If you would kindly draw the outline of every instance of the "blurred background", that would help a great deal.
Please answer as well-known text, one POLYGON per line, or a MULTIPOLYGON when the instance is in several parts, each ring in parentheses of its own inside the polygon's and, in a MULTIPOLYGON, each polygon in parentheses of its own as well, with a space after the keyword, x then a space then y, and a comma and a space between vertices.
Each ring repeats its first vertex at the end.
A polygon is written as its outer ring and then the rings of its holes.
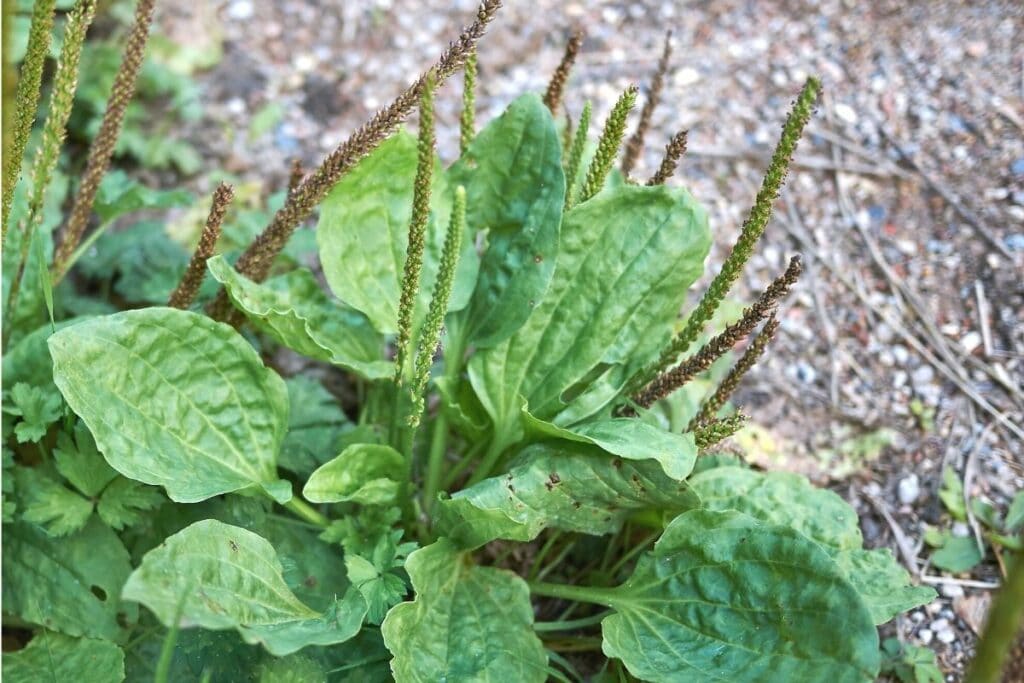
MULTIPOLYGON (((971 650, 1012 538, 1006 513, 1024 480, 1024 3, 1007 2, 795 2, 571 2, 508 0, 479 49, 478 121, 486 121, 524 90, 543 91, 573 28, 587 32, 564 102, 574 118, 589 99, 599 126, 622 89, 635 82, 645 96, 668 30, 673 32, 669 75, 636 177, 652 174, 672 133, 689 129, 689 149, 675 178, 708 208, 716 241, 707 272, 713 276, 745 217, 790 103, 809 74, 821 76, 825 90, 763 241, 734 297, 739 304, 779 273, 792 253, 803 254, 806 274, 781 312, 782 327, 767 356, 747 378, 736 400, 755 422, 733 442, 762 466, 803 472, 857 506, 868 547, 891 547, 910 572, 940 590, 938 600, 886 627, 886 635, 935 651, 944 674, 956 681, 971 650)), ((239 240, 261 228, 295 158, 308 169, 424 70, 474 13, 474 1, 229 0, 225 2, 161 3, 147 62, 115 164, 144 187, 191 191, 197 202, 154 214, 168 243, 197 231, 211 190, 223 178, 236 183, 239 240)), ((134 3, 105 1, 91 31, 70 137, 84 147, 98 125, 134 3)), ((457 156, 461 84, 455 77, 437 95, 441 158, 457 156)), ((175 274, 167 248, 122 242, 118 253, 135 253, 122 278, 175 274)), ((26 1, 13 16, 14 58, 27 27, 26 1)))

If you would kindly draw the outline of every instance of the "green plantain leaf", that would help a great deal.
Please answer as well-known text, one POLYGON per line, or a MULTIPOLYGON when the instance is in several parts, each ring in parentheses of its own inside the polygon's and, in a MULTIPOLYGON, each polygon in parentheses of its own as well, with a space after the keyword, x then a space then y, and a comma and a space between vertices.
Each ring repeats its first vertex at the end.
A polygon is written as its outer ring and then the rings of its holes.
POLYGON ((121 603, 118 597, 131 569, 129 555, 115 533, 93 516, 81 531, 60 539, 52 538, 37 527, 24 523, 5 524, 3 532, 3 612, 15 615, 26 621, 73 636, 85 636, 120 641, 127 632, 119 624, 119 613, 124 613, 123 621, 133 622, 138 610, 134 606, 121 603))
MULTIPOLYGON (((335 295, 367 316, 375 329, 385 334, 396 333, 401 280, 404 266, 417 160, 417 140, 407 132, 400 131, 384 142, 337 183, 322 203, 316 233, 324 275, 335 295)), ((435 160, 430 215, 417 301, 418 317, 425 313, 436 277, 451 208, 451 197, 439 161, 435 160)), ((471 239, 463 239, 464 248, 460 257, 449 311, 459 310, 465 306, 475 281, 478 264, 471 239)))
POLYGON ((592 420, 565 428, 537 419, 524 410, 523 419, 528 438, 535 440, 553 438, 595 445, 608 454, 632 460, 657 460, 668 476, 681 481, 690 474, 696 462, 697 450, 692 433, 677 434, 632 418, 608 418, 592 420))
POLYGON ((303 496, 308 500, 315 503, 353 502, 367 504, 385 504, 393 502, 399 490, 399 482, 405 474, 403 456, 389 446, 370 444, 355 444, 346 448, 340 455, 321 466, 310 476, 303 490, 303 496))
POLYGON ((716 511, 735 510, 743 512, 761 521, 790 527, 821 546, 834 560, 849 582, 857 589, 877 624, 885 623, 902 611, 928 602, 936 596, 932 588, 912 585, 910 575, 900 567, 888 550, 867 551, 861 548, 861 536, 855 510, 833 492, 812 486, 803 476, 779 472, 763 473, 741 467, 725 466, 704 471, 690 478, 689 483, 700 496, 703 508, 716 511))
POLYGON ((379 379, 393 375, 393 365, 383 359, 383 338, 373 330, 365 316, 356 311, 332 303, 323 292, 312 273, 303 269, 294 270, 259 285, 241 275, 219 255, 206 262, 214 278, 224 286, 234 304, 256 328, 272 337, 279 343, 308 357, 337 365, 369 379, 379 379))
MULTIPOLYGON (((21 382, 41 388, 55 395, 59 393, 52 384, 52 362, 46 341, 54 332, 54 328, 48 323, 26 335, 12 347, 4 349, 2 364, 2 379, 4 388, 8 389, 21 382)), ((59 330, 87 319, 85 316, 57 322, 55 328, 59 330)))
POLYGON ((616 613, 602 621, 605 655, 621 659, 633 675, 646 680, 796 681, 871 681, 876 677, 880 662, 877 630, 856 591, 845 580, 836 565, 820 547, 789 528, 761 523, 743 513, 699 511, 686 512, 668 525, 653 552, 643 556, 629 581, 612 589, 582 589, 595 594, 594 600, 615 608, 616 613))
POLYGON ((834 492, 814 487, 806 478, 792 473, 780 472, 765 473, 741 467, 718 467, 690 477, 689 483, 700 496, 703 508, 716 511, 737 510, 762 521, 791 527, 803 535, 821 545, 831 554, 841 550, 860 549, 863 543, 855 510, 834 492))
POLYGON ((874 623, 879 625, 886 623, 899 614, 918 606, 931 602, 936 596, 935 590, 927 586, 912 585, 910 575, 896 560, 888 548, 872 550, 860 549, 845 550, 834 555, 834 559, 848 580, 858 592, 871 613, 874 623))
POLYGON ((649 509, 677 512, 696 507, 700 501, 687 484, 667 477, 659 464, 651 460, 631 461, 610 457, 596 447, 568 442, 553 442, 527 447, 506 474, 488 479, 461 491, 441 503, 441 528, 443 534, 454 539, 464 547, 472 548, 498 538, 521 541, 530 541, 547 527, 590 534, 607 534, 618 528, 626 517, 640 510, 649 509))
POLYGON ((271 544, 252 532, 214 520, 205 520, 193 524, 168 538, 159 546, 145 555, 139 568, 132 573, 124 587, 123 598, 144 604, 166 625, 171 625, 180 606, 183 624, 211 629, 224 629, 242 626, 262 626, 315 618, 321 616, 299 601, 289 589, 282 576, 283 569, 271 544))
MULTIPOLYGON (((322 613, 315 611, 299 600, 286 583, 282 562, 271 543, 253 532, 214 520, 205 520, 195 523, 166 539, 162 545, 146 554, 141 565, 129 578, 124 589, 123 598, 144 604, 166 625, 172 624, 180 606, 183 625, 215 630, 235 628, 246 642, 262 644, 270 653, 279 656, 289 654, 309 645, 329 645, 345 641, 355 635, 361 627, 367 607, 360 593, 349 585, 343 597, 328 600, 322 613)), ((306 580, 329 577, 324 568, 318 569, 307 563, 306 580)), ((337 590, 346 587, 339 582, 337 590)))
POLYGON ((476 288, 467 311, 467 339, 479 348, 491 347, 508 338, 525 322, 549 285, 555 267, 565 190, 565 180, 561 164, 561 142, 550 111, 536 94, 527 94, 513 101, 502 115, 492 120, 476 137, 461 158, 449 171, 450 185, 464 185, 467 193, 467 224, 472 232, 487 230, 488 245, 481 262, 476 288))
POLYGON ((2 658, 2 672, 4 681, 8 683, 38 683, 42 681, 75 681, 79 683, 120 683, 125 678, 124 654, 120 647, 108 641, 85 638, 74 638, 45 630, 38 633, 26 647, 14 652, 4 652, 2 658))
POLYGON ((219 494, 259 485, 281 502, 290 498, 290 485, 277 479, 275 463, 288 420, 288 398, 283 380, 264 366, 255 350, 231 328, 198 314, 167 308, 149 308, 92 319, 56 333, 48 341, 54 362, 54 379, 69 405, 86 423, 108 463, 125 476, 145 483, 164 486, 170 498, 178 502, 197 502, 219 494))
POLYGON ((307 478, 310 473, 341 450, 340 444, 346 432, 353 430, 355 426, 344 413, 334 396, 319 381, 303 375, 296 375, 285 380, 288 389, 290 409, 288 431, 284 440, 278 462, 279 466, 307 478))
POLYGON ((524 682, 546 680, 547 657, 541 642, 533 632, 533 612, 526 583, 513 573, 495 568, 477 566, 444 539, 413 553, 405 563, 417 595, 416 601, 403 603, 392 608, 381 627, 386 645, 393 655, 392 672, 399 682, 524 682))
POLYGON ((641 187, 629 185, 610 190, 565 214, 563 221, 556 269, 549 288, 525 324, 508 340, 471 358, 468 377, 495 426, 496 442, 502 447, 519 440, 521 400, 525 398, 531 415, 565 426, 596 412, 615 397, 631 374, 655 355, 670 335, 689 286, 699 275, 710 244, 705 211, 683 190, 664 187, 641 187))
POLYGON ((367 610, 367 605, 361 593, 355 587, 350 587, 342 598, 334 601, 319 618, 255 626, 240 626, 239 630, 244 640, 251 644, 261 644, 272 654, 276 656, 288 655, 310 645, 325 646, 347 641, 358 633, 362 626, 367 610))

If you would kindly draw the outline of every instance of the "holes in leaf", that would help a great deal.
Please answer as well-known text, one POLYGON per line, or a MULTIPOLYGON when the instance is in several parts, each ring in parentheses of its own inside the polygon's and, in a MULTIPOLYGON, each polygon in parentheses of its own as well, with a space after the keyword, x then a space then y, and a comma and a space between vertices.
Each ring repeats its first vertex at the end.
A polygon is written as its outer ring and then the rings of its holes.
POLYGON ((107 594, 105 590, 101 587, 97 585, 92 585, 89 590, 101 601, 107 601, 107 594))

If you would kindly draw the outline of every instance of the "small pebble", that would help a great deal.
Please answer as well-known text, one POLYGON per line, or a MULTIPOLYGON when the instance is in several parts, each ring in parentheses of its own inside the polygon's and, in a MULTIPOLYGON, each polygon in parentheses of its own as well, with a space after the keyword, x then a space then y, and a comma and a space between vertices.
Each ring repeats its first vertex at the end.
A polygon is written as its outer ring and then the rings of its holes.
POLYGON ((960 344, 966 353, 971 353, 981 345, 983 341, 982 336, 978 331, 972 331, 963 336, 960 341, 960 344))
POLYGON ((254 6, 251 0, 236 0, 230 3, 227 11, 228 17, 234 20, 246 20, 251 18, 254 13, 254 6))
POLYGON ((899 481, 898 488, 898 496, 901 503, 907 505, 911 504, 917 500, 920 494, 920 488, 919 479, 916 474, 912 474, 899 481))
POLYGON ((948 598, 958 598, 964 596, 964 591, 963 587, 957 584, 953 584, 942 584, 941 591, 942 595, 948 598))
POLYGON ((936 638, 941 642, 945 644, 950 644, 957 638, 953 630, 949 628, 941 630, 937 631, 936 638))
POLYGON ((915 385, 922 385, 930 383, 934 378, 934 369, 929 365, 922 365, 915 369, 911 374, 911 379, 915 385))
POLYGON ((970 529, 966 523, 957 521, 953 524, 951 532, 953 536, 960 537, 966 537, 970 535, 970 529))
POLYGON ((925 628, 918 632, 918 638, 922 643, 926 645, 930 643, 934 637, 934 633, 932 630, 925 628))

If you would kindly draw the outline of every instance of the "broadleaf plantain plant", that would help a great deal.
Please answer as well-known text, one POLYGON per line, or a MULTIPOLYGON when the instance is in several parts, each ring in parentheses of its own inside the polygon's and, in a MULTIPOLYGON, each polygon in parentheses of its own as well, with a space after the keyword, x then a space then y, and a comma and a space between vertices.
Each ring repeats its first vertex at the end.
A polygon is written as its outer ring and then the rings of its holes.
MULTIPOLYGON (((243 254, 215 253, 233 191, 219 186, 193 257, 161 305, 65 319, 35 289, 49 290, 82 256, 81 240, 144 47, 153 3, 141 0, 136 27, 59 248, 43 228, 45 185, 13 208, 8 247, 18 246, 18 268, 5 268, 4 372, 4 626, 29 644, 2 657, 9 680, 278 680, 523 681, 641 678, 647 680, 872 680, 881 665, 876 625, 932 598, 932 589, 914 586, 888 551, 863 549, 855 511, 836 495, 795 475, 755 471, 715 448, 744 422, 724 409, 729 395, 777 330, 774 309, 799 276, 799 258, 746 309, 709 339, 707 329, 762 233, 820 85, 812 78, 798 95, 743 233, 705 295, 677 332, 688 289, 701 275, 711 242, 705 210, 686 190, 666 185, 685 148, 685 132, 671 138, 659 171, 644 185, 613 169, 639 89, 629 87, 608 115, 595 147, 587 144, 591 106, 560 132, 558 107, 582 38, 575 34, 544 98, 526 93, 480 130, 475 130, 476 43, 500 3, 490 0, 435 66, 307 175, 296 169, 281 208, 243 254), (460 159, 446 166, 434 152, 434 89, 465 63, 460 159), (316 242, 326 293, 316 272, 277 257, 297 227, 319 205, 316 242), (284 377, 267 363, 285 348, 335 378, 335 397, 310 372, 284 377), (716 387, 706 389, 731 348, 750 335, 748 351, 716 387), (397 128, 418 104, 418 136, 397 128), (213 298, 200 287, 206 269, 223 290, 213 298)), ((51 176, 74 82, 74 63, 62 60, 33 181, 51 176)), ((79 0, 63 50, 79 48, 94 4, 79 0)), ((626 170, 637 162, 659 85, 629 142, 626 170)), ((654 82, 663 82, 667 48, 654 82)))

